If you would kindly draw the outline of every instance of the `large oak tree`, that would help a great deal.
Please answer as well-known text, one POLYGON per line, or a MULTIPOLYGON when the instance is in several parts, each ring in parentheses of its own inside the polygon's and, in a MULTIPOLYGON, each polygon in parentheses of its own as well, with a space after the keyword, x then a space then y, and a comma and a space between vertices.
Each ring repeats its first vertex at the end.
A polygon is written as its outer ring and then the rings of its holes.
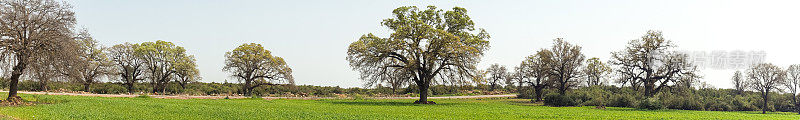
POLYGON ((676 83, 679 79, 688 75, 694 75, 695 67, 689 63, 687 55, 679 52, 671 51, 675 46, 668 40, 663 37, 661 31, 653 31, 651 30, 639 39, 631 40, 624 51, 612 52, 612 59, 611 64, 619 66, 618 72, 621 72, 624 80, 628 80, 632 86, 636 86, 642 84, 644 88, 644 96, 651 97, 663 88, 667 87, 676 83))
POLYGON ((428 89, 436 78, 442 79, 459 78, 470 78, 472 72, 476 69, 475 65, 479 62, 484 53, 489 47, 488 34, 482 29, 476 29, 474 23, 468 15, 466 9, 458 7, 448 11, 438 9, 434 6, 429 6, 425 9, 420 9, 414 6, 408 6, 395 9, 391 18, 383 20, 382 25, 393 31, 387 39, 370 34, 364 35, 356 41, 350 44, 347 53, 347 59, 354 70, 360 71, 362 80, 376 80, 388 72, 394 71, 412 73, 411 81, 416 85, 420 93, 420 98, 416 103, 422 103, 427 104, 432 102, 427 101, 428 89))
POLYGON ((135 49, 135 54, 139 54, 144 64, 145 69, 148 74, 144 74, 150 79, 151 85, 153 86, 152 93, 162 92, 166 92, 166 85, 175 75, 177 66, 181 62, 186 62, 181 60, 186 58, 190 56, 186 54, 186 51, 183 47, 177 46, 171 42, 161 41, 163 40, 158 40, 154 42, 145 42, 138 45, 135 49))
POLYGON ((110 69, 110 74, 115 74, 118 75, 109 77, 115 79, 123 83, 127 88, 129 93, 135 93, 134 86, 137 82, 144 80, 142 77, 145 72, 144 61, 139 54, 136 53, 135 50, 139 45, 138 44, 124 43, 122 44, 115 45, 108 49, 108 54, 113 64, 113 65, 110 69))
POLYGON ((521 75, 521 79, 527 83, 533 88, 534 92, 534 101, 542 101, 543 90, 547 87, 552 85, 554 81, 550 79, 552 79, 549 66, 547 65, 546 61, 550 59, 551 53, 548 49, 543 49, 538 51, 533 55, 526 57, 524 61, 523 60, 518 71, 521 75))
POLYGON ((8 58, 3 60, 4 63, 10 64, 12 70, 10 78, 8 101, 16 101, 20 100, 17 94, 19 78, 28 65, 38 61, 34 59, 44 56, 52 55, 71 50, 64 50, 75 46, 72 29, 76 23, 75 14, 72 10, 71 6, 65 2, 57 2, 53 0, 5 0, 0 2, 0 51, 2 51, 0 58, 8 58))
POLYGON ((550 51, 544 51, 549 53, 543 53, 542 55, 549 59, 544 60, 549 69, 552 78, 553 76, 558 90, 559 90, 559 94, 564 95, 569 88, 577 86, 578 80, 577 78, 582 75, 581 71, 581 67, 585 57, 581 52, 581 47, 577 45, 572 44, 565 41, 561 38, 553 39, 554 43, 550 51))
POLYGON ((294 85, 294 80, 292 76, 292 70, 285 62, 283 58, 272 55, 270 51, 266 50, 262 45, 254 43, 247 44, 243 44, 231 51, 225 54, 225 65, 223 71, 231 72, 231 76, 236 78, 243 83, 242 90, 246 96, 250 96, 254 88, 265 85, 270 85, 285 84, 294 85))

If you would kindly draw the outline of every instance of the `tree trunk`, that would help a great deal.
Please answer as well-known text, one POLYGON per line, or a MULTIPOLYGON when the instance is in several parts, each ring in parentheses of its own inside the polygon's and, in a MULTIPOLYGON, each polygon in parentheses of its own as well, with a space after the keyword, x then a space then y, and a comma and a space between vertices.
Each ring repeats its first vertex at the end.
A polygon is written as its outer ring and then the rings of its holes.
POLYGON ((244 85, 243 88, 242 87, 245 96, 249 96, 251 95, 251 91, 252 91, 250 87, 250 85, 251 87, 250 82, 246 81, 245 84, 242 85, 244 85))
POLYGON ((496 84, 497 83, 494 82, 490 83, 490 87, 489 91, 494 91, 496 86, 496 84))
MULTIPOLYGON (((28 66, 26 66, 27 64, 21 61, 19 61, 13 68, 12 74, 10 80, 9 87, 9 91, 8 98, 5 100, 17 100, 16 97, 17 97, 18 85, 19 79, 23 72, 23 70, 28 66)), ((21 58, 19 59, 23 59, 25 58, 21 58)), ((15 101, 10 101, 13 102, 15 101)))
POLYGON ((560 82, 559 89, 558 88, 559 91, 560 96, 561 95, 565 95, 566 91, 566 82, 560 82))
POLYGON ((767 105, 769 104, 767 104, 768 100, 768 91, 763 93, 762 94, 764 98, 763 104, 762 107, 762 114, 765 114, 767 109, 768 109, 767 105))
POLYGON ((643 83, 645 84, 645 96, 649 98, 649 97, 653 97, 655 92, 654 91, 654 83, 647 82, 643 83))
POLYGON ((132 94, 135 92, 133 88, 133 83, 130 83, 126 84, 126 85, 129 93, 132 94))
POLYGON ((40 80, 40 90, 45 91, 47 91, 47 89, 48 91, 47 80, 40 80))
POLYGON ((796 101, 797 97, 795 96, 797 95, 796 93, 792 93, 792 103, 794 104, 795 112, 799 112, 797 113, 800 114, 800 109, 798 109, 797 99, 796 101))
POLYGON ((429 102, 427 100, 428 93, 428 89, 429 85, 425 84, 426 85, 418 85, 419 89, 419 92, 420 96, 419 100, 414 103, 416 104, 428 104, 429 102))
POLYGON ((536 101, 542 101, 542 95, 544 86, 540 85, 535 87, 535 91, 534 91, 536 95, 535 96, 536 101))
POLYGON ((84 91, 86 92, 90 92, 90 83, 84 83, 84 91))

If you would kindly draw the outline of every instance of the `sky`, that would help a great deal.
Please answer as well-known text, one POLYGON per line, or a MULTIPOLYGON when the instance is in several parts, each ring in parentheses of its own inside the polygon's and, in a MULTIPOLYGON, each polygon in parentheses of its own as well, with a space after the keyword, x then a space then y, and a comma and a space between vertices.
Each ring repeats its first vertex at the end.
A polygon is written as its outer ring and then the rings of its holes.
MULTIPOLYGON (((649 30, 662 30, 665 37, 679 46, 675 50, 698 51, 729 50, 762 50, 767 52, 767 61, 785 68, 792 64, 800 64, 797 54, 800 29, 799 1, 747 0, 611 0, 607 1, 579 0, 537 1, 532 0, 438 1, 347 0, 341 1, 321 0, 317 1, 297 0, 225 0, 221 1, 203 0, 148 0, 126 1, 104 0, 70 0, 76 13, 79 27, 87 29, 104 47, 127 42, 134 43, 159 40, 172 42, 187 49, 188 53, 196 56, 203 82, 238 81, 222 70, 225 53, 244 43, 260 43, 275 56, 283 57, 292 69, 296 84, 325 86, 362 87, 362 82, 345 59, 347 46, 364 34, 373 33, 385 38, 391 31, 380 25, 381 21, 390 17, 393 9, 403 6, 423 6, 433 5, 445 10, 456 6, 466 8, 476 27, 486 29, 491 35, 490 50, 486 51, 478 68, 485 68, 494 63, 512 67, 519 64, 524 58, 539 49, 551 46, 553 38, 561 38, 583 47, 583 52, 588 58, 597 57, 607 62, 612 52, 622 50, 628 41, 639 38, 649 30)), ((734 70, 702 70, 703 80, 718 88, 731 88, 730 78, 734 70)))

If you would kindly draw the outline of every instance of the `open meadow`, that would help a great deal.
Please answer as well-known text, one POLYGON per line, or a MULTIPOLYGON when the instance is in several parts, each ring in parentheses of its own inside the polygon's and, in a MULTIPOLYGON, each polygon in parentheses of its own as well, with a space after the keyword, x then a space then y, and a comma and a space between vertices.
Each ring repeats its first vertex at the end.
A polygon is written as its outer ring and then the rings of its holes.
POLYGON ((733 112, 678 110, 644 110, 629 108, 609 107, 603 111, 592 106, 576 107, 549 107, 528 103, 528 99, 495 98, 485 99, 433 99, 439 104, 429 105, 412 104, 410 99, 381 100, 363 99, 326 99, 312 100, 278 99, 271 100, 261 99, 183 99, 133 98, 118 98, 48 95, 36 95, 22 94, 23 99, 32 101, 49 102, 53 104, 41 104, 32 106, 10 107, 0 107, 0 113, 7 118, 24 119, 800 119, 800 114, 785 112, 773 112, 761 115, 759 111, 743 111, 733 112))

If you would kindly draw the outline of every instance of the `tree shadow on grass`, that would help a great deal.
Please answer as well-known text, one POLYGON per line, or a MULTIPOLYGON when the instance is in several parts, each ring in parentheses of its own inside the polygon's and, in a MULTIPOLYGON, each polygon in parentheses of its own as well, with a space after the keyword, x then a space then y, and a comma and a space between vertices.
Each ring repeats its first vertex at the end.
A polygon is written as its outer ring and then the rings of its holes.
POLYGON ((369 106, 449 106, 457 104, 458 103, 447 103, 427 104, 413 104, 413 101, 406 102, 390 101, 324 101, 326 102, 334 104, 352 105, 369 106))

